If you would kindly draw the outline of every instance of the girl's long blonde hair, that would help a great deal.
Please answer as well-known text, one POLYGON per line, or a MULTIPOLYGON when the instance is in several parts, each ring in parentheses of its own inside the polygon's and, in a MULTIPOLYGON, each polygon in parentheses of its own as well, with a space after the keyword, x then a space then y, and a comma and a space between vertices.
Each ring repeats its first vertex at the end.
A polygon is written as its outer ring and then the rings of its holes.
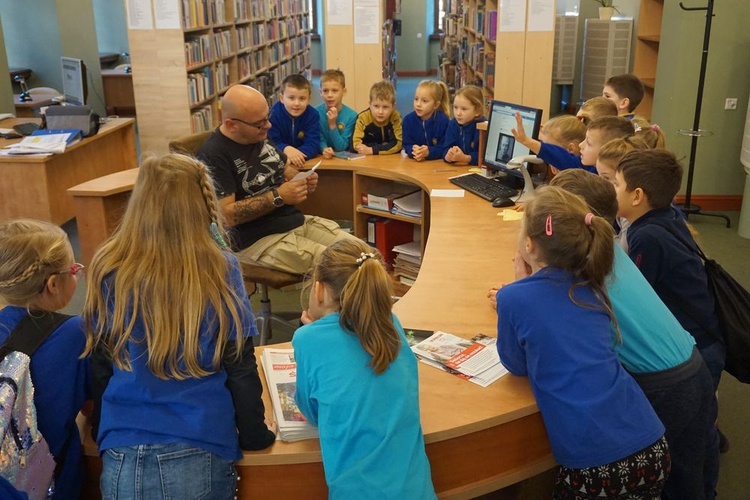
MULTIPOLYGON (((159 157, 149 157, 143 163, 121 223, 114 233, 95 254, 89 270, 89 284, 83 311, 87 340, 84 355, 89 355, 100 343, 111 356, 115 365, 122 370, 132 370, 128 349, 128 343, 142 341, 133 337, 134 328, 141 321, 148 354, 147 367, 157 378, 181 380, 206 376, 218 370, 230 332, 241 328, 240 313, 242 301, 227 284, 228 261, 224 252, 212 237, 210 226, 214 221, 222 233, 219 206, 211 179, 204 164, 192 158, 175 153, 159 157), (201 325, 212 308, 209 330, 216 334, 216 347, 210 367, 202 366, 200 347, 201 325)), ((243 331, 236 331, 237 354, 242 351, 243 331)))
POLYGON ((451 117, 451 112, 450 93, 446 84, 442 81, 426 80, 421 80, 417 87, 427 88, 430 94, 437 103, 438 104, 437 108, 444 113, 447 117, 451 117))
POLYGON ((59 227, 50 223, 31 219, 18 219, 0 223, 0 303, 23 307, 28 307, 37 297, 51 274, 62 270, 71 257, 71 249, 66 233, 59 227))
POLYGON ((371 357, 370 365, 376 374, 383 373, 398 356, 401 345, 401 340, 394 324, 391 311, 392 307, 392 289, 391 282, 378 251, 359 240, 344 240, 333 244, 322 253, 313 271, 312 282, 319 282, 328 288, 340 307, 340 323, 343 329, 354 332, 363 348, 371 357))

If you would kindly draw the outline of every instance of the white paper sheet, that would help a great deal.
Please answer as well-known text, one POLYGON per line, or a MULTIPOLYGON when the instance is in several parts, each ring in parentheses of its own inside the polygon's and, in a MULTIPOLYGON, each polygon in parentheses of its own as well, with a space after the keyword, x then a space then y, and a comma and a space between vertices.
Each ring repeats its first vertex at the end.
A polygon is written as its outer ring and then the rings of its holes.
POLYGON ((555 17, 555 11, 554 0, 535 0, 529 3, 528 22, 528 31, 552 31, 554 27, 555 17))
POLYGON ((180 29, 180 13, 178 0, 154 0, 154 13, 156 29, 180 29))
POLYGON ((327 21, 328 25, 344 25, 348 26, 352 25, 352 0, 327 0, 327 21))
POLYGON ((463 198, 465 194, 465 191, 461 189, 432 189, 430 195, 432 197, 440 197, 459 198, 463 198))
POLYGON ((153 29, 153 20, 151 6, 151 0, 127 0, 126 5, 127 24, 129 29, 153 29))
POLYGON ((525 31, 526 17, 526 0, 500 0, 500 13, 499 11, 500 20, 498 24, 498 32, 521 32, 525 31))
POLYGON ((379 10, 377 6, 373 7, 368 5, 363 6, 357 5, 354 10, 354 44, 380 44, 379 34, 380 30, 379 21, 379 10))

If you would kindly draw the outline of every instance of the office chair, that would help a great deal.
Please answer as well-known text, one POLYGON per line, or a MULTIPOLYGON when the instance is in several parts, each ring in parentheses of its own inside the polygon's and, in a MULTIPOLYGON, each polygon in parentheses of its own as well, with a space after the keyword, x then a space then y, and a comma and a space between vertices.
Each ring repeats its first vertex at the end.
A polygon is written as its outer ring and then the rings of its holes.
MULTIPOLYGON (((246 290, 250 296, 257 291, 260 295, 260 310, 255 312, 257 326, 260 334, 259 345, 265 345, 272 336, 272 323, 275 323, 293 329, 300 325, 288 321, 279 316, 272 313, 271 302, 269 295, 269 288, 280 289, 284 287, 300 283, 303 279, 302 275, 292 274, 261 266, 249 261, 240 261, 246 290)), ((182 137, 170 142, 168 147, 171 152, 194 156, 213 131, 211 130, 182 137)))

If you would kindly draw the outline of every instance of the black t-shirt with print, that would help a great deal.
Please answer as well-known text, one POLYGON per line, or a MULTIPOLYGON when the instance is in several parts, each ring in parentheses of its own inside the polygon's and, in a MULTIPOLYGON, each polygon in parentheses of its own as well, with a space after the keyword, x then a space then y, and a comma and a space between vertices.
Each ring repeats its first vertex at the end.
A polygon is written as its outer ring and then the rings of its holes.
MULTIPOLYGON (((234 194, 237 201, 264 193, 274 187, 278 188, 284 182, 284 171, 287 159, 285 154, 279 150, 268 140, 259 143, 247 145, 239 144, 224 136, 217 128, 197 153, 197 157, 207 165, 214 180, 217 194, 220 199, 234 194)), ((284 205, 257 219, 236 226, 230 229, 232 240, 232 247, 236 250, 247 248, 258 240, 269 235, 287 232, 300 226, 304 221, 304 215, 292 205, 284 205)))

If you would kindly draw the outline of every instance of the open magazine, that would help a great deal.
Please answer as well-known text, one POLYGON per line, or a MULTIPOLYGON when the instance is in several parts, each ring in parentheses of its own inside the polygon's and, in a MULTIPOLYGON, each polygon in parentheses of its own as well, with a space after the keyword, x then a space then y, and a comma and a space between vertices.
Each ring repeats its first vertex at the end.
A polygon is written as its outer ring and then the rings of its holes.
POLYGON ((296 364, 293 349, 279 349, 265 348, 261 355, 261 361, 272 402, 274 416, 279 428, 279 436, 281 440, 291 442, 318 437, 318 428, 309 423, 301 413, 295 401, 296 381, 296 364))
POLYGON ((424 340, 412 346, 413 351, 420 361, 458 376, 481 386, 486 387, 504 375, 508 373, 500 361, 496 346, 496 340, 480 333, 471 339, 466 339, 447 333, 438 331, 424 340))

